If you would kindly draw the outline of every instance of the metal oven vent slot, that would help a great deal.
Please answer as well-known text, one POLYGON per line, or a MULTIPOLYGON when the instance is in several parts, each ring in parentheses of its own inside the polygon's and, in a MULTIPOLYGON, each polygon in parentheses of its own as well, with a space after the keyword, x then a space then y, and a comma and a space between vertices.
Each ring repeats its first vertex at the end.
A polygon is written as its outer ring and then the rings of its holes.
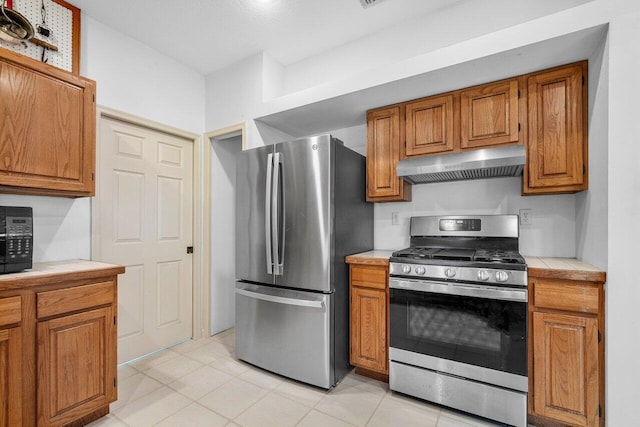
POLYGON ((497 167, 468 170, 450 171, 435 173, 420 174, 409 177, 404 177, 404 179, 413 184, 444 182, 463 180, 482 179, 487 178, 520 176, 523 170, 523 165, 515 165, 513 166, 497 167))

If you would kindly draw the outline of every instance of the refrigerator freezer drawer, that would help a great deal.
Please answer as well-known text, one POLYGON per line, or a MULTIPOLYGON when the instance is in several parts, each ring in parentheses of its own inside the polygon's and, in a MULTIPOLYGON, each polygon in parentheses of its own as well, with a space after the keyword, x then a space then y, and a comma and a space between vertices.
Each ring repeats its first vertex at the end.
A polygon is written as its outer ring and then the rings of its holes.
POLYGON ((236 353, 238 358, 262 368, 296 380, 328 389, 335 384, 335 374, 331 364, 332 344, 331 318, 333 294, 322 294, 289 290, 240 282, 236 282, 236 353))

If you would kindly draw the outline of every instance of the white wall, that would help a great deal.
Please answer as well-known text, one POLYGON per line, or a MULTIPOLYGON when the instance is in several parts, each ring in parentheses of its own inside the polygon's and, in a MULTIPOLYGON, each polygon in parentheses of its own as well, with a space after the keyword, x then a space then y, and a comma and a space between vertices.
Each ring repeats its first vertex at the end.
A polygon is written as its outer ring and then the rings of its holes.
POLYGON ((34 222, 33 226, 34 230, 33 261, 38 262, 53 261, 80 258, 88 259, 90 255, 90 233, 91 235, 89 212, 89 198, 80 199, 34 196, 21 196, 0 194, 0 205, 13 206, 25 206, 33 208, 34 222))
POLYGON ((82 26, 81 74, 97 81, 97 104, 119 110, 183 130, 195 133, 204 133, 205 101, 205 77, 183 65, 87 16, 82 15, 82 26))
POLYGON ((638 358, 640 351, 640 318, 637 314, 640 291, 638 280, 637 242, 640 235, 640 145, 637 141, 640 130, 637 102, 640 97, 640 87, 637 83, 637 76, 640 69, 640 3, 633 0, 614 0, 613 7, 620 13, 611 20, 609 36, 609 47, 608 174, 608 261, 606 297, 606 328, 607 426, 629 426, 638 424, 638 404, 640 377, 638 358))
MULTIPOLYGON (((84 15, 82 19, 81 57, 80 74, 97 81, 97 104, 120 110, 178 128, 196 133, 202 133, 204 129, 205 78, 182 65, 84 15)), ((39 262, 78 258, 89 260, 91 243, 91 198, 72 199, 53 197, 0 195, 0 205, 29 206, 34 209, 34 261, 39 262)))
POLYGON ((454 214, 518 214, 519 209, 532 209, 533 224, 520 226, 520 252, 526 255, 567 257, 575 257, 575 195, 534 196, 521 197, 521 178, 506 177, 490 179, 414 185, 412 202, 380 203, 376 204, 374 210, 375 231, 374 244, 377 249, 399 249, 409 246, 409 225, 411 216, 447 215, 454 214), (392 212, 399 212, 400 225, 392 225, 392 212))
POLYGON ((608 134, 609 82, 609 62, 608 37, 589 60, 589 109, 588 113, 589 127, 589 190, 576 194, 576 256, 581 259, 602 269, 607 270, 608 251, 607 238, 608 204, 608 160, 609 138, 608 134))
POLYGON ((484 0, 459 2, 450 7, 428 15, 414 17, 400 24, 344 45, 284 67, 283 72, 282 95, 287 94, 334 80, 344 79, 346 76, 407 59, 443 47, 486 34, 581 4, 593 0, 538 0, 534 2, 527 0, 484 0))
POLYGON ((235 155, 242 150, 241 136, 230 138, 212 140, 211 161, 211 257, 210 261, 211 281, 211 303, 210 318, 212 335, 234 326, 235 322, 235 226, 235 155))

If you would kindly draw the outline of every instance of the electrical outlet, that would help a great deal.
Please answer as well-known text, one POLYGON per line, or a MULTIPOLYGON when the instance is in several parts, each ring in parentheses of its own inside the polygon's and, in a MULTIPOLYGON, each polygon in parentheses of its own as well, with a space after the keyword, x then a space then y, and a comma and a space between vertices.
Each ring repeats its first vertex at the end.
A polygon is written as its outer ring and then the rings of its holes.
POLYGON ((532 209, 520 209, 519 211, 520 225, 532 225, 533 223, 532 213, 532 209))
POLYGON ((400 224, 399 213, 400 212, 393 212, 392 215, 392 225, 398 225, 400 224))

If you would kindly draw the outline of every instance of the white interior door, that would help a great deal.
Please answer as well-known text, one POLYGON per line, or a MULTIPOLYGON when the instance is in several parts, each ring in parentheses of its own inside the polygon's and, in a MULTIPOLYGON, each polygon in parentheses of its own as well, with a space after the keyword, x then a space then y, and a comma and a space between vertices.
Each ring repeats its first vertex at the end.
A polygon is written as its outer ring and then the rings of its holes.
POLYGON ((99 125, 98 180, 96 199, 92 209, 99 209, 93 216, 97 223, 94 227, 95 248, 94 259, 126 266, 126 274, 119 276, 118 297, 118 364, 180 342, 192 336, 192 255, 187 253, 187 247, 192 246, 193 142, 160 132, 101 116, 99 125))

